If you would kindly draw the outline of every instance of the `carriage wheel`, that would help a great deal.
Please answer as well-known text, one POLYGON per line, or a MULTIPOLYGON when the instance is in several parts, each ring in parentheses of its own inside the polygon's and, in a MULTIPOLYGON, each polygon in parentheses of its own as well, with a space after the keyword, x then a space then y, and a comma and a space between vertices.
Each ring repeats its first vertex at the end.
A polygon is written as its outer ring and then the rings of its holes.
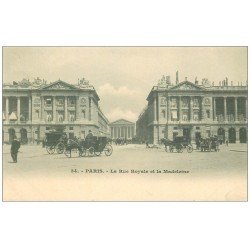
POLYGON ((178 153, 182 153, 183 151, 183 149, 181 145, 177 150, 178 153))
POLYGON ((53 145, 51 146, 46 146, 46 149, 49 154, 54 154, 55 150, 55 146, 53 145))
POLYGON ((194 150, 193 149, 192 145, 189 144, 187 147, 187 152, 190 153, 194 150))
POLYGON ((174 151, 174 147, 172 146, 170 146, 169 150, 172 154, 174 151))
POLYGON ((96 151, 93 153, 97 156, 100 156, 101 154, 101 152, 100 151, 96 151))
POLYGON ((95 153, 95 151, 93 147, 90 147, 88 150, 88 156, 89 156, 93 157, 95 153))
POLYGON ((69 149, 65 149, 64 153, 67 157, 71 158, 71 150, 69 149))
POLYGON ((82 147, 79 151, 79 157, 84 157, 88 154, 87 153, 86 149, 82 147))
POLYGON ((63 143, 61 142, 57 144, 56 147, 56 151, 58 154, 62 154, 64 151, 65 147, 63 143))
POLYGON ((110 145, 106 145, 104 149, 105 154, 106 156, 110 156, 112 154, 113 150, 112 146, 110 145))

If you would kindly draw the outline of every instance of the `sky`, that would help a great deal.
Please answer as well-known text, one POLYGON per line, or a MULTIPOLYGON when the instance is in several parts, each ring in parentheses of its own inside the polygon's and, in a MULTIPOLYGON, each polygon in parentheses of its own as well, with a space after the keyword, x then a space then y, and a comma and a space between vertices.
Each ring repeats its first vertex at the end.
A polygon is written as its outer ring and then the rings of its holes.
POLYGON ((172 82, 175 82, 175 76, 177 69, 179 73, 179 82, 183 81, 186 76, 189 81, 194 82, 195 76, 200 81, 204 78, 208 78, 208 80, 217 84, 226 77, 236 85, 240 82, 246 83, 247 77, 247 47, 3 47, 3 83, 9 83, 16 81, 21 81, 24 77, 32 80, 37 77, 47 80, 48 83, 53 82, 59 79, 72 84, 77 84, 79 78, 86 77, 95 88, 100 98, 100 106, 110 122, 123 118, 135 122, 143 109, 147 104, 146 99, 151 89, 163 75, 170 75, 172 82))

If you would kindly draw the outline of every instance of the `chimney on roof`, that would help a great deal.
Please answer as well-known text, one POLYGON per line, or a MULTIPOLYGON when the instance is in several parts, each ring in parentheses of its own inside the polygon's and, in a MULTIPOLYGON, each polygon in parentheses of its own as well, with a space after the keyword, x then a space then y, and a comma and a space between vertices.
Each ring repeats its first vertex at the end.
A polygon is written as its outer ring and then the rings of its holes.
POLYGON ((225 85, 228 86, 228 78, 226 76, 225 85))
POLYGON ((195 80, 195 84, 198 85, 198 81, 196 76, 195 80))
POLYGON ((179 80, 178 71, 176 73, 176 85, 179 84, 179 80))

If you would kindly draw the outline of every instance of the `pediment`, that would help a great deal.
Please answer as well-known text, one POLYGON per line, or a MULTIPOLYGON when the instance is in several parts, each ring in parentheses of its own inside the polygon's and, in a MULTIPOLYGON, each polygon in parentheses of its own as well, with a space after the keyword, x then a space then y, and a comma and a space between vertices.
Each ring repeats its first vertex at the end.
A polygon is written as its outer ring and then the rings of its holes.
POLYGON ((124 119, 120 119, 118 120, 117 120, 113 122, 109 123, 112 125, 132 125, 135 123, 126 120, 124 119))
POLYGON ((188 91, 199 91, 204 90, 204 88, 191 82, 186 81, 181 83, 177 85, 175 85, 175 86, 171 88, 171 90, 175 90, 188 91))
POLYGON ((59 81, 54 82, 48 85, 42 87, 41 90, 79 90, 79 88, 77 88, 77 87, 63 81, 59 80, 59 81))

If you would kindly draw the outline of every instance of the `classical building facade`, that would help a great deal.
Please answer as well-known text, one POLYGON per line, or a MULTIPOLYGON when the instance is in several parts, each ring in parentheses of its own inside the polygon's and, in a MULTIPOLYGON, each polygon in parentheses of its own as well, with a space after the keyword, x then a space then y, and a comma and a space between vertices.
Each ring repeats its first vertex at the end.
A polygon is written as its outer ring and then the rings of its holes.
POLYGON ((115 121, 111 123, 110 122, 110 126, 111 138, 114 139, 120 138, 125 139, 130 139, 134 138, 135 134, 135 123, 128 121, 124 119, 120 119, 115 121))
POLYGON ((7 143, 12 141, 15 134, 22 142, 34 142, 43 140, 47 132, 55 130, 61 131, 65 131, 69 137, 79 137, 84 138, 88 132, 88 130, 92 130, 93 134, 109 136, 109 128, 107 119, 100 109, 98 102, 100 100, 93 86, 88 83, 73 85, 59 80, 50 84, 41 81, 37 84, 32 84, 28 81, 10 84, 4 84, 3 89, 3 141, 7 143))
POLYGON ((212 84, 205 84, 199 85, 198 82, 193 83, 186 80, 185 81, 174 85, 170 83, 165 85, 159 84, 153 87, 147 98, 148 104, 140 115, 136 123, 136 130, 137 138, 142 142, 159 143, 162 138, 167 138, 171 140, 178 135, 182 135, 194 141, 199 137, 208 137, 212 135, 219 135, 224 141, 227 140, 231 143, 239 142, 243 143, 247 142, 247 86, 230 86, 224 81, 219 87, 212 84))

